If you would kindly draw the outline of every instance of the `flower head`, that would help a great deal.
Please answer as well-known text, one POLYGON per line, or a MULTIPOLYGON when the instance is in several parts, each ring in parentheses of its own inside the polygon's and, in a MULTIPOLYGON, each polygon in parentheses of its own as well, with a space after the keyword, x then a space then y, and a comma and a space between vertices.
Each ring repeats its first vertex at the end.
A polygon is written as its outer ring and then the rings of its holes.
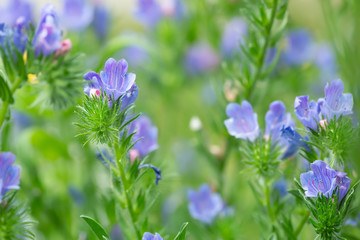
POLYGON ((196 43, 190 47, 187 52, 185 58, 185 67, 187 71, 191 74, 203 73, 204 72, 211 70, 215 68, 219 65, 220 60, 217 54, 213 49, 213 48, 206 43, 196 43))
POLYGON ((270 136, 271 134, 272 140, 276 140, 280 137, 281 133, 281 130, 284 126, 287 127, 289 126, 294 127, 295 125, 291 117, 290 113, 285 113, 286 109, 284 104, 280 101, 275 101, 270 104, 270 106, 268 111, 266 114, 265 119, 266 125, 265 132, 265 136, 270 136))
POLYGON ((18 18, 23 17, 26 28, 28 25, 30 21, 31 23, 33 19, 32 16, 32 6, 29 1, 23 0, 9 0, 9 4, 3 9, 0 9, 0 22, 4 23, 7 25, 11 26, 15 26, 18 19, 18 18))
POLYGON ((84 92, 91 97, 90 93, 92 89, 96 89, 104 91, 108 96, 112 97, 115 101, 119 98, 123 96, 121 108, 125 110, 126 105, 134 102, 137 96, 138 87, 135 84, 136 75, 132 73, 127 73, 128 68, 128 64, 126 60, 122 59, 117 62, 112 57, 106 61, 105 66, 105 71, 101 71, 100 75, 94 72, 89 72, 84 75, 84 79, 90 81, 84 88, 84 92))
POLYGON ((348 115, 352 113, 353 103, 353 98, 352 94, 348 93, 343 94, 344 89, 344 85, 341 79, 336 79, 338 80, 332 81, 330 85, 327 83, 325 87, 325 96, 322 108, 321 109, 322 115, 329 121, 335 116, 337 120, 341 115, 348 115))
POLYGON ((107 36, 109 31, 110 21, 110 14, 107 8, 100 2, 96 2, 95 5, 94 16, 92 24, 94 30, 99 40, 103 41, 107 36))
POLYGON ((234 103, 230 103, 227 105, 226 112, 229 118, 229 119, 225 120, 224 122, 229 134, 237 138, 247 139, 253 142, 258 136, 260 131, 259 126, 257 120, 257 114, 253 112, 251 104, 247 101, 243 101, 241 105, 234 103))
POLYGON ((158 135, 158 131, 157 127, 153 126, 150 119, 146 116, 140 116, 132 122, 129 129, 129 133, 133 133, 135 130, 136 132, 133 137, 133 142, 137 141, 133 147, 132 150, 134 150, 138 152, 139 156, 143 158, 144 157, 151 152, 157 149, 158 149, 157 139, 158 135))
POLYGON ((136 14, 135 14, 138 20, 145 25, 155 26, 158 22, 162 17, 162 13, 161 8, 157 0, 138 0, 137 3, 137 9, 136 14))
POLYGON ((283 62, 290 65, 300 65, 305 63, 306 62, 311 60, 312 56, 312 38, 309 31, 308 31, 304 29, 298 29, 300 30, 295 30, 289 33, 287 37, 287 45, 282 54, 281 57, 282 62, 283 62))
POLYGON ((204 223, 208 224, 212 223, 216 216, 221 213, 224 208, 224 203, 221 197, 218 193, 212 193, 210 186, 206 184, 200 186, 199 191, 191 190, 188 191, 188 197, 189 203, 188 208, 190 213, 192 217, 204 223))
POLYGON ((20 173, 20 167, 16 165, 12 165, 15 161, 15 155, 10 152, 3 152, 1 153, 0 154, 0 202, 1 204, 2 197, 10 190, 15 189, 19 189, 20 173))
POLYGON ((345 176, 348 174, 341 172, 337 171, 333 169, 325 162, 320 160, 317 160, 310 165, 311 171, 301 174, 300 178, 302 186, 305 191, 305 196, 310 197, 317 197, 321 193, 328 198, 332 196, 337 186, 339 187, 338 196, 339 194, 339 201, 341 201, 346 194, 349 188, 351 180, 345 176))
POLYGON ((62 45, 62 32, 59 25, 58 18, 53 5, 48 4, 43 7, 41 15, 41 19, 32 42, 33 47, 35 48, 35 52, 36 56, 42 54, 45 56, 49 55, 59 49, 62 45))
POLYGON ((308 129, 311 129, 315 131, 317 130, 317 125, 319 121, 319 111, 320 109, 315 101, 310 101, 309 103, 309 95, 305 96, 296 97, 294 105, 295 109, 295 113, 300 122, 308 129))
POLYGON ((93 19, 94 14, 94 10, 93 7, 84 0, 64 0, 63 5, 62 21, 66 28, 73 31, 79 31, 83 30, 88 26, 89 26, 93 19))
POLYGON ((163 238, 157 233, 153 234, 148 232, 145 232, 142 238, 142 240, 163 240, 163 238))
POLYGON ((244 36, 246 36, 248 30, 246 22, 243 19, 239 18, 233 18, 227 23, 226 24, 223 32, 222 39, 221 47, 223 54, 227 57, 233 57, 235 52, 240 52, 241 49, 239 45, 244 43, 244 36))

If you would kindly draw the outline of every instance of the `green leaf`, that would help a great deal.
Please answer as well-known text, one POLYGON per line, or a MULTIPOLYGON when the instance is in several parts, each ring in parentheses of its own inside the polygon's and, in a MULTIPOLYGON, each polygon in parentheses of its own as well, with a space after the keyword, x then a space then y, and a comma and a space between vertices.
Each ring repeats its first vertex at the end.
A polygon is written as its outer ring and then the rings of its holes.
POLYGON ((108 235, 100 224, 96 221, 90 217, 83 215, 79 216, 86 222, 95 234, 99 240, 103 240, 110 239, 109 235, 108 235))
POLYGON ((10 103, 13 103, 14 101, 13 96, 9 87, 6 80, 5 79, 2 72, 0 70, 0 97, 4 102, 7 101, 10 103))
POLYGON ((185 240, 186 232, 188 224, 188 222, 185 222, 182 226, 180 230, 174 239, 175 240, 185 240))

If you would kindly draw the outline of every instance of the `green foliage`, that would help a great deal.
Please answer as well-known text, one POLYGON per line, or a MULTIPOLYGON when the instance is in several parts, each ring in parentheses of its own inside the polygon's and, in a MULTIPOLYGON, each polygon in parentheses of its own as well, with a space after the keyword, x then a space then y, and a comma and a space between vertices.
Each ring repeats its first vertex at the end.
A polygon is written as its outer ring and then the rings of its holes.
POLYGON ((181 227, 180 231, 178 233, 175 237, 174 240, 185 240, 186 235, 186 231, 188 224, 188 222, 184 223, 181 227))
POLYGON ((254 143, 247 141, 241 149, 241 151, 245 158, 244 162, 252 168, 257 174, 266 178, 273 178, 275 173, 278 172, 278 166, 280 162, 281 149, 277 143, 272 143, 271 139, 267 140, 259 138, 254 141, 254 143))
POLYGON ((14 101, 13 97, 7 82, 5 79, 4 75, 2 71, 0 71, 0 98, 1 98, 3 102, 8 101, 9 103, 13 103, 14 101))
POLYGON ((29 218, 27 209, 19 204, 16 200, 16 193, 11 193, 6 195, 3 199, 2 203, 0 203, 0 239, 5 240, 12 240, 31 239, 35 239, 35 235, 32 232, 30 228, 33 224, 33 223, 29 218))
POLYGON ((76 136, 86 136, 87 138, 84 144, 86 144, 89 142, 96 143, 109 144, 110 146, 117 142, 118 142, 122 129, 129 124, 132 120, 125 123, 124 124, 126 113, 129 109, 129 107, 120 112, 121 102, 120 98, 113 102, 111 108, 109 105, 109 96, 104 92, 102 92, 101 97, 90 97, 84 94, 82 105, 78 107, 76 112, 79 117, 80 123, 73 123, 77 126, 83 131, 76 136))
POLYGON ((99 240, 109 240, 110 238, 109 236, 100 224, 96 221, 90 217, 83 215, 79 216, 88 224, 91 229, 95 234, 99 240))
POLYGON ((245 8, 242 9, 242 13, 248 21, 249 31, 248 36, 245 41, 245 44, 241 45, 243 56, 241 60, 241 66, 236 77, 244 88, 246 89, 246 99, 250 99, 257 82, 266 79, 276 65, 278 52, 270 63, 269 61, 269 49, 276 46, 284 31, 287 23, 287 10, 288 0, 274 0, 264 1, 260 0, 252 1, 245 1, 245 8))
MULTIPOLYGON (((330 156, 339 161, 338 163, 344 165, 346 157, 348 156, 349 152, 355 142, 356 143, 358 140, 358 130, 353 127, 352 119, 342 116, 341 116, 336 121, 336 118, 331 119, 330 123, 325 124, 325 129, 318 123, 318 131, 310 130, 310 139, 307 143, 315 147, 320 151, 320 156, 316 159, 324 159, 330 156)), ((315 150, 311 152, 316 153, 315 150)))

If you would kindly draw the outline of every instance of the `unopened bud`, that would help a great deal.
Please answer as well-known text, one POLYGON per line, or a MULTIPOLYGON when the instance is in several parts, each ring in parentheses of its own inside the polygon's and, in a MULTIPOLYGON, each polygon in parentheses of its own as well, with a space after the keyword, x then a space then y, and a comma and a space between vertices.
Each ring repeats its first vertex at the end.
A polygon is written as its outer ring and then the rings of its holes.
POLYGON ((95 97, 93 96, 100 98, 101 94, 101 91, 98 89, 94 89, 94 88, 90 90, 90 94, 89 94, 91 99, 92 98, 95 97))
POLYGON ((129 151, 131 163, 132 163, 138 158, 140 158, 140 155, 138 151, 137 150, 133 150, 133 149, 129 151))
POLYGON ((326 125, 328 125, 328 124, 327 120, 320 120, 320 122, 319 122, 321 126, 325 131, 326 129, 326 125))
POLYGON ((59 56, 66 55, 70 52, 72 47, 72 43, 70 39, 66 39, 62 41, 61 46, 60 48, 56 50, 55 55, 55 56, 59 56))

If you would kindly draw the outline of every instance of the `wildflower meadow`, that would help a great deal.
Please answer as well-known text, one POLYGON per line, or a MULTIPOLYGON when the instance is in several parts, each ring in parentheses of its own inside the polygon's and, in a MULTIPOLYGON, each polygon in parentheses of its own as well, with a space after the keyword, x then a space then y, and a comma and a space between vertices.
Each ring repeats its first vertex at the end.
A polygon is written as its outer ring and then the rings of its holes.
POLYGON ((0 240, 34 239, 45 240, 276 240, 360 240, 360 159, 359 119, 360 110, 360 0, 0 0, 0 240))

